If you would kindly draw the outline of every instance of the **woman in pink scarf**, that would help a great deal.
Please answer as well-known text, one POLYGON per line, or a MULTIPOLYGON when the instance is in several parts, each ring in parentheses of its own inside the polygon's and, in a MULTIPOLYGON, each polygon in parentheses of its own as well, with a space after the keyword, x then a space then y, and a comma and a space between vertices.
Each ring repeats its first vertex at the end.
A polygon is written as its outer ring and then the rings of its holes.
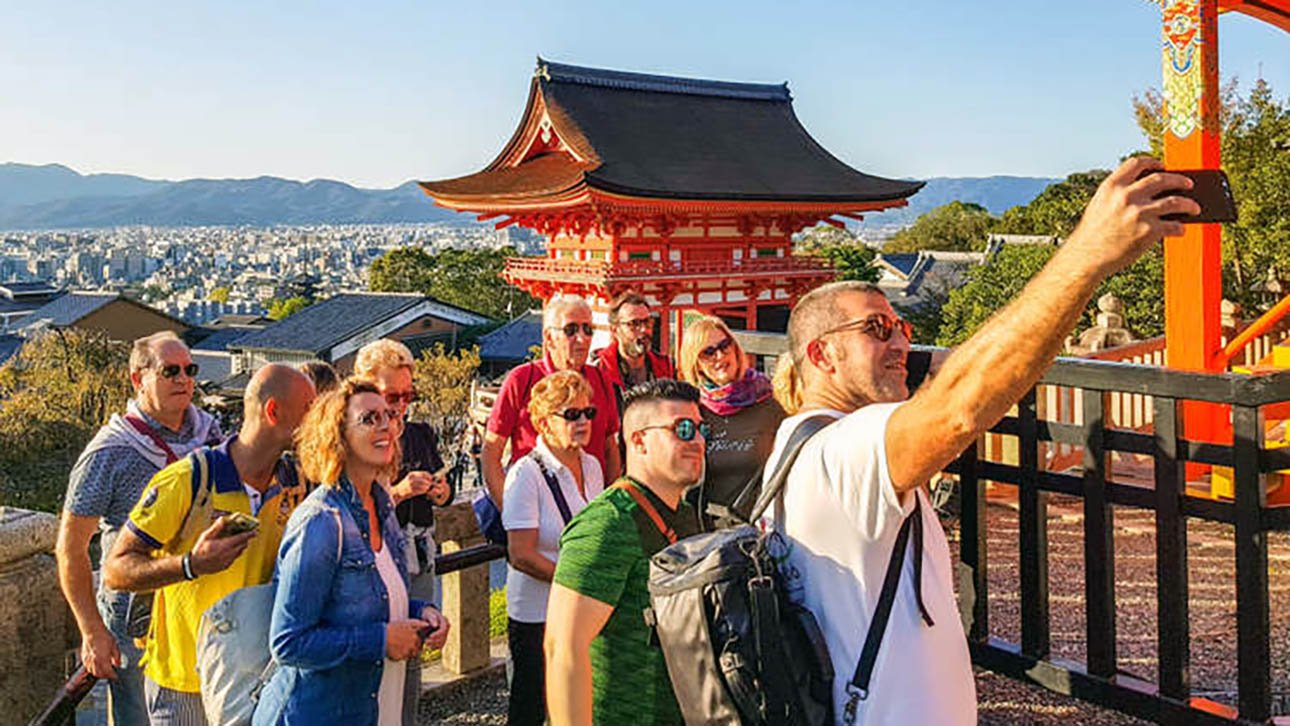
POLYGON ((710 428, 704 481, 687 495, 700 514, 701 525, 710 530, 713 521, 706 511, 708 504, 732 505, 747 487, 752 489, 743 499, 748 509, 760 491, 762 464, 771 454, 776 432, 785 412, 772 395, 772 386, 769 378, 749 365, 747 357, 725 323, 717 317, 705 316, 693 321, 685 330, 679 355, 678 376, 701 389, 700 412, 710 428))

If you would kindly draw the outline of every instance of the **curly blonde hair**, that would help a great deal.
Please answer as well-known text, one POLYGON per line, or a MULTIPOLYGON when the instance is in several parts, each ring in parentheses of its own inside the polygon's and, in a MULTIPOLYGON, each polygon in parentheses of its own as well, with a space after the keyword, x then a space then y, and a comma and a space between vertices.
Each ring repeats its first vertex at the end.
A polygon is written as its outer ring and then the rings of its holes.
POLYGON ((380 370, 405 367, 411 370, 415 365, 415 359, 410 350, 405 344, 392 339, 382 338, 367 344, 360 348, 355 359, 353 373, 356 378, 374 378, 380 370))
POLYGON ((581 374, 575 371, 559 371, 543 378, 533 388, 528 406, 530 417, 536 423, 569 406, 581 395, 590 400, 594 395, 591 386, 581 374))
MULTIPOLYGON (((336 388, 322 395, 313 403, 295 434, 296 450, 302 472, 308 481, 336 487, 340 481, 348 454, 344 436, 348 403, 356 395, 368 393, 381 395, 376 385, 367 380, 347 378, 336 388)), ((380 475, 384 481, 393 480, 401 461, 401 452, 397 436, 393 442, 394 450, 390 465, 380 475)))
POLYGON ((700 387, 705 378, 699 370, 699 358, 708 334, 715 331, 721 333, 731 340, 738 364, 738 369, 735 376, 736 380, 744 375, 748 366, 746 356, 741 346, 724 321, 714 316, 703 316, 696 319, 687 326, 684 332, 679 352, 677 371, 681 380, 700 387))

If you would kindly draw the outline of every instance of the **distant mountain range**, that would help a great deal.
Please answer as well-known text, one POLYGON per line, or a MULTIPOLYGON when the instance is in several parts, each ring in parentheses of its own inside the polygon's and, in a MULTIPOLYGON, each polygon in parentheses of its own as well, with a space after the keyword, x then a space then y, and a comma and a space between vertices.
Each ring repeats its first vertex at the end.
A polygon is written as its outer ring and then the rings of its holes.
POLYGON ((332 180, 301 182, 266 176, 252 179, 160 181, 119 174, 82 175, 62 165, 32 165, 8 163, 0 165, 0 229, 92 228, 137 225, 173 226, 350 223, 474 222, 474 217, 439 208, 412 182, 387 190, 363 189, 332 180))
POLYGON ((983 206, 993 214, 997 215, 1012 207, 1027 204, 1048 186, 1060 180, 1052 178, 1007 176, 992 176, 988 177, 938 177, 927 180, 926 186, 911 198, 908 207, 883 212, 865 215, 863 227, 903 226, 910 224, 921 215, 935 208, 954 201, 973 203, 983 206))
MULTIPOLYGON (((0 229, 96 228, 135 225, 169 226, 358 223, 474 222, 474 217, 435 206, 413 181, 385 190, 363 189, 332 180, 301 182, 266 176, 252 179, 161 181, 120 174, 81 174, 61 164, 36 165, 0 163, 0 229)), ((997 176, 981 178, 933 178, 906 208, 866 216, 865 226, 907 225, 924 212, 954 200, 978 203, 995 213, 1029 201, 1055 179, 997 176)))

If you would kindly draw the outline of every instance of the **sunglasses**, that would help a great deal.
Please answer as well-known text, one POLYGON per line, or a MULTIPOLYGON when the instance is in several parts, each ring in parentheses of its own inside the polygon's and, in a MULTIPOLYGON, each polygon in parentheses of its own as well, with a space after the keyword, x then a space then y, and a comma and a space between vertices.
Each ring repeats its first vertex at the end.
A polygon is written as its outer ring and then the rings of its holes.
POLYGON ((593 337, 594 329, 591 323, 570 323, 554 329, 559 330, 567 337, 571 338, 580 332, 587 337, 593 337))
POLYGON ((724 353, 734 343, 733 338, 727 337, 720 342, 704 348, 700 350, 699 354, 700 358, 707 360, 714 360, 724 353))
POLYGON ((158 370, 161 376, 166 379, 173 379, 180 375, 181 372, 189 378, 195 378, 199 371, 199 365, 195 363, 190 363, 186 365, 170 364, 160 366, 158 370))
POLYGON ((846 322, 821 334, 819 337, 847 330, 858 330, 880 341, 887 342, 895 330, 899 330, 906 340, 912 340, 912 325, 902 318, 889 316, 879 313, 867 317, 846 322))
POLYGON ((383 397, 387 404, 392 406, 396 406, 402 403, 410 404, 417 400, 417 395, 413 390, 401 393, 386 393, 383 397))
POLYGON ((669 430, 682 442, 692 442, 695 438, 696 434, 702 437, 706 442, 710 437, 710 428, 708 424, 690 419, 685 418, 674 421, 671 425, 658 425, 642 427, 641 432, 653 429, 664 429, 669 430))
POLYGON ((397 411, 393 409, 386 409, 382 411, 378 410, 369 410, 360 415, 355 422, 357 426, 364 428, 379 428, 384 425, 391 425, 400 420, 400 417, 397 411))
POLYGON ((589 406, 585 408, 571 408, 560 411, 555 414, 570 422, 576 422, 583 418, 591 422, 595 417, 598 409, 594 406, 589 406))
POLYGON ((655 324, 653 317, 647 317, 634 320, 622 321, 617 324, 621 325, 635 331, 645 331, 652 330, 655 324))

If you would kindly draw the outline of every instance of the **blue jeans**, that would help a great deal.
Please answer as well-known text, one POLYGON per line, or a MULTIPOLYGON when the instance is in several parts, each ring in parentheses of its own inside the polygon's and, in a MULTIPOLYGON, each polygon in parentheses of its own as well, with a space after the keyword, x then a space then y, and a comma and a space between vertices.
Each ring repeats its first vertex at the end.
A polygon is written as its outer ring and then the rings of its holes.
POLYGON ((127 618, 125 614, 115 615, 111 604, 99 598, 99 610, 105 624, 115 637, 121 656, 121 665, 115 669, 117 678, 108 682, 108 723, 112 726, 146 726, 149 722, 145 697, 143 673, 139 663, 144 651, 136 646, 133 638, 127 634, 127 618))

